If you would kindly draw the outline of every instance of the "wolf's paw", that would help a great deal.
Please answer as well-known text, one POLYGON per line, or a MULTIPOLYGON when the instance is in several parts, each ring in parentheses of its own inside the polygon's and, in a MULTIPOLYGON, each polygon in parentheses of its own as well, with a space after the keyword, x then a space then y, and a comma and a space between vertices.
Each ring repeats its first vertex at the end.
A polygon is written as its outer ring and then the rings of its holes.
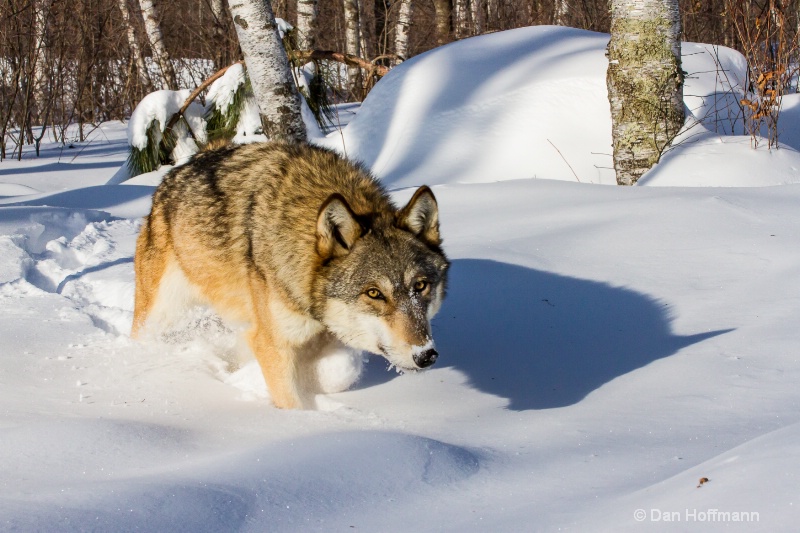
POLYGON ((332 393, 344 391, 349 388, 358 380, 362 373, 364 357, 362 352, 353 350, 341 345, 334 344, 324 350, 316 364, 317 381, 322 393, 332 393))

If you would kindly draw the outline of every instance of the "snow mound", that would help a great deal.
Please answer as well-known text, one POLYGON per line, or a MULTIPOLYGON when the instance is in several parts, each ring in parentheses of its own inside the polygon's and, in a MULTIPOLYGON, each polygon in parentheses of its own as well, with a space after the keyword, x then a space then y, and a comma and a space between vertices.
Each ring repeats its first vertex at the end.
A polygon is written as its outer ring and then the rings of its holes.
POLYGON ((34 194, 41 192, 33 188, 25 185, 10 183, 0 183, 0 197, 21 196, 34 194))
MULTIPOLYGON (((537 178, 615 185, 611 143, 611 121, 606 85, 608 35, 570 28, 537 26, 490 34, 452 43, 415 57, 393 69, 373 88, 356 116, 343 131, 315 141, 363 162, 391 187, 486 182, 537 178)), ((741 148, 751 141, 744 133, 739 103, 746 77, 746 62, 739 52, 723 47, 684 42, 682 49, 683 67, 687 73, 684 95, 687 111, 687 130, 662 161, 641 184, 692 186, 760 186, 799 182, 800 136, 790 118, 784 118, 786 143, 798 139, 797 145, 784 145, 777 156, 764 149, 749 153, 741 148), (742 163, 747 170, 732 179, 730 169, 742 163), (759 170, 767 165, 773 170, 768 173, 759 170)))
MULTIPOLYGON (((371 431, 334 433, 276 442, 247 451, 197 459, 185 459, 178 451, 192 448, 191 434, 151 425, 101 421, 83 422, 72 428, 56 423, 70 449, 94 449, 110 458, 106 471, 84 471, 79 464, 66 460, 54 461, 59 447, 47 445, 26 455, 29 462, 49 462, 56 471, 55 486, 63 485, 69 488, 22 495, 6 501, 5 524, 19 530, 43 530, 55 524, 88 525, 97 530, 200 531, 261 530, 257 522, 269 517, 269 531, 326 530, 330 520, 339 525, 362 508, 393 502, 397 505, 424 494, 435 501, 439 489, 467 480, 480 469, 480 457, 467 449, 432 439, 397 433, 371 431), (128 458, 120 451, 134 448, 162 460, 171 458, 174 466, 166 472, 130 469, 128 458), (35 498, 37 511, 25 507, 35 498)), ((42 479, 5 480, 10 483, 24 482, 24 486, 39 487, 42 479)), ((9 444, 30 442, 30 434, 19 439, 12 430, 9 444)), ((24 428, 25 434, 37 428, 24 428)))

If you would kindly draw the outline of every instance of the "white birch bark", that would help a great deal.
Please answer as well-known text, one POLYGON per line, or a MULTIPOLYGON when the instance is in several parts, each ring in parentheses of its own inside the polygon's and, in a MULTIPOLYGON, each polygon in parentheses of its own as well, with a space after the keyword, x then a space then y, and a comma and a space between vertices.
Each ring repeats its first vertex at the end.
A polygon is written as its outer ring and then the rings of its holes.
POLYGON ((168 53, 164 44, 158 16, 153 0, 139 0, 139 2, 144 20, 145 29, 154 59, 159 68, 162 85, 162 88, 177 90, 176 76, 168 53))
POLYGON ((467 4, 467 0, 453 0, 452 14, 454 34, 456 39, 462 39, 468 35, 467 4))
POLYGON ((410 30, 412 21, 413 7, 413 0, 401 0, 397 22, 395 26, 395 54, 402 60, 408 59, 408 46, 410 30))
POLYGON ((632 185, 656 163, 684 123, 683 88, 683 75, 681 69, 681 30, 678 0, 611 0, 611 37, 607 52, 609 62, 607 81, 612 121, 612 138, 614 163, 618 185, 632 185))
POLYGON ((225 28, 226 24, 223 22, 225 18, 225 7, 224 0, 211 0, 210 5, 214 21, 214 25, 213 40, 215 49, 214 54, 215 67, 218 70, 228 65, 229 63, 225 47, 225 28))
POLYGON ((302 118, 300 96, 292 76, 288 59, 280 38, 271 5, 269 0, 234 0, 229 6, 250 79, 254 95, 260 111, 262 127, 266 136, 271 140, 280 140, 294 142, 303 142, 307 140, 307 132, 302 118))
POLYGON ((46 83, 46 65, 45 48, 46 22, 48 14, 50 10, 51 0, 40 0, 33 6, 36 10, 35 15, 34 40, 34 69, 33 90, 34 100, 36 104, 36 111, 39 115, 41 121, 47 104, 46 83))
MULTIPOLYGON (((359 12, 358 0, 344 0, 345 28, 345 43, 346 53, 354 56, 361 57, 360 50, 360 35, 359 12)), ((360 94, 361 90, 361 70, 357 67, 348 67, 348 80, 350 91, 354 93, 360 94)))
POLYGON ((499 0, 486 0, 486 8, 487 14, 485 22, 485 26, 490 29, 495 27, 496 22, 499 17, 498 13, 499 9, 499 0))
POLYGON ((484 31, 485 24, 484 17, 484 4, 483 0, 470 0, 471 20, 472 18, 473 35, 481 35, 484 31))
POLYGON ((554 12, 553 23, 560 26, 568 26, 568 18, 570 10, 569 5, 567 0, 555 0, 554 8, 554 12))
POLYGON ((123 22, 125 26, 127 39, 132 59, 136 68, 137 74, 140 82, 146 86, 151 85, 139 44, 136 38, 135 29, 131 20, 127 0, 118 0, 118 2, 123 22))
POLYGON ((450 39, 450 20, 451 12, 449 0, 434 0, 435 20, 437 39, 437 44, 440 45, 446 44, 450 39))
POLYGON ((311 50, 315 48, 317 18, 318 14, 318 0, 297 0, 297 14, 296 39, 298 50, 311 50))

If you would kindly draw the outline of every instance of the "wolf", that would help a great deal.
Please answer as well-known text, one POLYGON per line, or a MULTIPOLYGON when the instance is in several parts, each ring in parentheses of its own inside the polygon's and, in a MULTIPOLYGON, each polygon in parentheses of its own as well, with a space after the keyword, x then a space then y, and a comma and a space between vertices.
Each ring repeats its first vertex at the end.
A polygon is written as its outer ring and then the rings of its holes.
POLYGON ((131 336, 172 323, 183 308, 199 303, 210 305, 225 322, 243 325, 244 336, 259 363, 274 404, 282 409, 311 408, 320 386, 311 367, 334 344, 382 355, 399 369, 414 370, 429 367, 438 359, 429 323, 439 309, 445 294, 449 262, 442 248, 437 200, 428 186, 419 187, 405 207, 397 208, 380 184, 363 165, 347 161, 332 151, 310 145, 270 142, 226 147, 198 154, 190 162, 169 172, 153 194, 151 211, 143 223, 135 251, 135 305, 131 336))

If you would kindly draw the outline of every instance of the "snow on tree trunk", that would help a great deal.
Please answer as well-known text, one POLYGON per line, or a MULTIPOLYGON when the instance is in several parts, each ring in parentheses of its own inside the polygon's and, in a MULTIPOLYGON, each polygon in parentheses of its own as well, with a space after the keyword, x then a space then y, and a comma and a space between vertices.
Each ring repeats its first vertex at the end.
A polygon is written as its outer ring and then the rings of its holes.
POLYGON ((229 7, 247 68, 253 92, 261 114, 261 122, 265 135, 271 140, 280 140, 302 142, 307 140, 307 132, 302 118, 300 96, 292 76, 286 52, 282 44, 270 2, 266 0, 237 0, 229 3, 229 7))
POLYGON ((399 13, 395 29, 395 54, 403 60, 408 59, 408 47, 409 35, 412 21, 413 7, 413 0, 401 0, 399 13))
POLYGON ((553 24, 561 26, 568 26, 568 19, 570 8, 567 0, 555 0, 554 9, 553 24))
POLYGON ((681 31, 678 0, 611 0, 611 37, 607 51, 609 61, 607 81, 612 121, 613 158, 618 185, 632 185, 655 164, 684 123, 683 80, 680 43, 681 31))
POLYGON ((139 82, 146 87, 150 87, 150 82, 146 67, 135 33, 135 29, 131 19, 127 0, 118 0, 118 4, 121 12, 122 20, 126 30, 127 39, 131 56, 137 71, 139 82))
POLYGON ((316 27, 318 12, 318 0, 297 0, 297 15, 296 38, 297 46, 299 50, 310 50, 315 47, 316 33, 316 27))
POLYGON ((440 45, 446 44, 449 40, 450 36, 450 0, 434 0, 435 17, 437 40, 437 44, 440 45))
MULTIPOLYGON (((354 56, 361 57, 360 50, 360 35, 359 12, 358 0, 344 0, 345 26, 345 43, 346 53, 354 56)), ((360 95, 361 91, 361 70, 357 67, 350 66, 348 69, 348 82, 351 93, 360 95)))
POLYGON ((153 56, 158 66, 161 75, 162 87, 174 90, 177 89, 177 85, 175 73, 168 53, 164 44, 157 11, 152 0, 139 0, 144 22, 146 32, 153 56))

